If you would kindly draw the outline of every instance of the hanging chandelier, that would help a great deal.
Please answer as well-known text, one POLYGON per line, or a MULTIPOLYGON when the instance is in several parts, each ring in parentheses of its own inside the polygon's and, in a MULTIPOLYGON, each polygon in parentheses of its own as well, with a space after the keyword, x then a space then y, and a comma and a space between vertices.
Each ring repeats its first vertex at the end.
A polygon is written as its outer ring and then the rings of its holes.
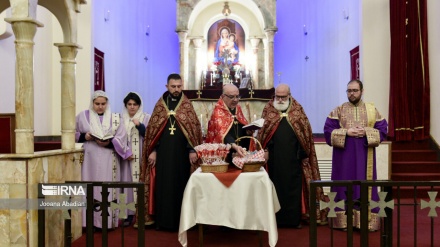
POLYGON ((228 2, 225 2, 224 6, 222 11, 223 15, 227 17, 228 16, 231 14, 231 11, 229 7, 228 2))

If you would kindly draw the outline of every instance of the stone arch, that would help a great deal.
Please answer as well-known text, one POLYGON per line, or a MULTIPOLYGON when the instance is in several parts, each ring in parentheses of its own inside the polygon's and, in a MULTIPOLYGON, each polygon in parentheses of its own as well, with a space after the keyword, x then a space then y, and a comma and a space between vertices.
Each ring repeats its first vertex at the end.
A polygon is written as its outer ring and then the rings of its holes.
POLYGON ((201 85, 201 75, 204 70, 201 66, 204 59, 203 54, 207 54, 206 45, 208 30, 212 24, 222 19, 227 19, 234 20, 242 26, 246 37, 246 49, 244 63, 246 67, 252 68, 252 77, 258 88, 269 88, 273 86, 273 67, 270 61, 273 60, 273 36, 277 30, 275 13, 276 7, 276 0, 259 0, 190 0, 186 1, 178 1, 177 6, 177 27, 175 31, 179 33, 180 51, 180 72, 185 81, 190 82, 186 84, 186 89, 197 89, 197 85, 201 85), (222 14, 222 9, 226 1, 231 9, 231 14, 226 17, 222 14), (259 83, 257 78, 264 78, 265 80, 259 83), (258 48, 264 43, 264 50, 258 48))
MULTIPOLYGON (((276 1, 258 0, 228 0, 228 2, 232 11, 232 15, 234 15, 234 5, 236 6, 240 5, 239 9, 248 9, 255 16, 258 21, 259 25, 262 29, 271 29, 276 27, 276 15, 275 17, 276 1)), ((221 8, 226 1, 222 0, 209 1, 203 0, 191 0, 187 1, 178 1, 177 24, 177 30, 187 30, 191 29, 194 22, 194 18, 199 15, 203 11, 211 6, 215 6, 220 15, 221 8)))
POLYGON ((75 88, 75 60, 78 48, 81 48, 76 44, 77 38, 77 15, 80 11, 80 4, 84 4, 85 0, 62 0, 58 1, 44 0, 10 0, 0 2, 0 10, 3 11, 7 8, 11 7, 11 17, 4 19, 11 24, 15 36, 16 50, 16 93, 16 101, 21 103, 15 105, 16 122, 15 131, 16 153, 25 154, 29 154, 34 153, 34 72, 33 64, 34 54, 34 37, 38 27, 44 26, 37 19, 37 6, 39 5, 45 8, 57 18, 61 27, 63 34, 64 43, 55 43, 54 45, 58 47, 61 57, 61 91, 62 99, 61 106, 63 110, 61 122, 62 142, 62 148, 72 150, 75 148, 75 88))
POLYGON ((79 12, 79 3, 86 3, 83 0, 79 1, 66 0, 62 1, 43 0, 39 0, 38 3, 39 5, 44 7, 50 11, 56 18, 60 24, 62 29, 64 38, 63 43, 77 43, 77 24, 76 26, 77 18, 77 12, 79 12))

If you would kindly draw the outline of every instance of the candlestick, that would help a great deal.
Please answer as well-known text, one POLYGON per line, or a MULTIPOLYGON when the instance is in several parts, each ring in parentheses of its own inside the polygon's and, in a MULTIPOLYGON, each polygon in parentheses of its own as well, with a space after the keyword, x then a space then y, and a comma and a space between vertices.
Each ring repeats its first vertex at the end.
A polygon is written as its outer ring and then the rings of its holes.
POLYGON ((200 114, 200 121, 201 127, 203 130, 203 116, 204 115, 200 114))
POLYGON ((253 86, 252 73, 250 72, 249 76, 250 90, 253 91, 253 86))
POLYGON ((205 74, 203 70, 201 74, 200 91, 201 90, 203 90, 204 84, 205 74))
POLYGON ((210 86, 213 86, 213 72, 211 72, 211 75, 210 86))

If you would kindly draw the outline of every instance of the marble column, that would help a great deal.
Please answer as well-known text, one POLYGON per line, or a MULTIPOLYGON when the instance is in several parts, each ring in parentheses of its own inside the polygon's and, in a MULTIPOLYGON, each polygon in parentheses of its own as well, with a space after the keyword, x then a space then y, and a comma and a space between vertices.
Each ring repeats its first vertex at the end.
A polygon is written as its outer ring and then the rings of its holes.
POLYGON ((36 28, 44 26, 41 23, 31 18, 24 17, 22 18, 5 18, 5 20, 11 24, 16 39, 15 42, 16 53, 15 90, 15 123, 16 153, 19 154, 34 154, 34 87, 33 54, 34 44, 33 39, 36 33, 36 28))
POLYGON ((268 82, 269 78, 269 70, 268 72, 269 66, 269 62, 268 57, 269 59, 269 53, 268 42, 267 38, 264 38, 263 40, 262 38, 264 50, 264 66, 263 64, 264 70, 264 81, 262 84, 262 88, 266 88, 266 82, 268 82))
POLYGON ((75 88, 76 82, 76 60, 77 51, 81 48, 77 44, 71 43, 55 43, 54 45, 58 47, 61 57, 61 130, 62 150, 70 150, 75 148, 75 117, 76 115, 75 110, 76 102, 75 98, 76 92, 75 88))
POLYGON ((189 86, 187 81, 188 77, 186 73, 186 68, 188 67, 187 62, 188 53, 187 50, 187 37, 188 33, 186 29, 181 31, 177 31, 179 40, 180 54, 180 76, 181 76, 184 83, 184 89, 189 89, 189 86))
POLYGON ((194 61, 195 67, 195 72, 194 78, 195 78, 193 86, 193 87, 189 89, 202 89, 202 83, 204 83, 204 79, 202 77, 203 69, 201 48, 204 40, 201 36, 200 38, 193 38, 192 40, 194 45, 195 55, 195 63, 194 61))
POLYGON ((252 56, 251 61, 253 61, 251 67, 251 74, 253 86, 255 89, 259 89, 263 87, 259 84, 259 76, 258 69, 259 65, 258 60, 259 60, 258 53, 258 46, 261 40, 260 38, 251 38, 250 41, 252 48, 252 56))
POLYGON ((266 50, 266 64, 265 68, 266 74, 265 79, 266 77, 265 84, 265 88, 267 89, 273 87, 274 87, 274 36, 277 30, 278 29, 266 29, 265 32, 267 40, 267 43, 265 48, 266 50))

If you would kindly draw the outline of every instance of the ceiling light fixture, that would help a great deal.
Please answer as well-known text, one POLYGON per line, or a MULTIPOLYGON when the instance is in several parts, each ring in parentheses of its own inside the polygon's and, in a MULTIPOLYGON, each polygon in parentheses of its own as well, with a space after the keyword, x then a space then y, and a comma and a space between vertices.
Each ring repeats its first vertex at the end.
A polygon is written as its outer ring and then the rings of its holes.
POLYGON ((224 7, 222 11, 223 15, 225 16, 229 16, 231 13, 231 11, 229 7, 228 2, 225 2, 224 7))

